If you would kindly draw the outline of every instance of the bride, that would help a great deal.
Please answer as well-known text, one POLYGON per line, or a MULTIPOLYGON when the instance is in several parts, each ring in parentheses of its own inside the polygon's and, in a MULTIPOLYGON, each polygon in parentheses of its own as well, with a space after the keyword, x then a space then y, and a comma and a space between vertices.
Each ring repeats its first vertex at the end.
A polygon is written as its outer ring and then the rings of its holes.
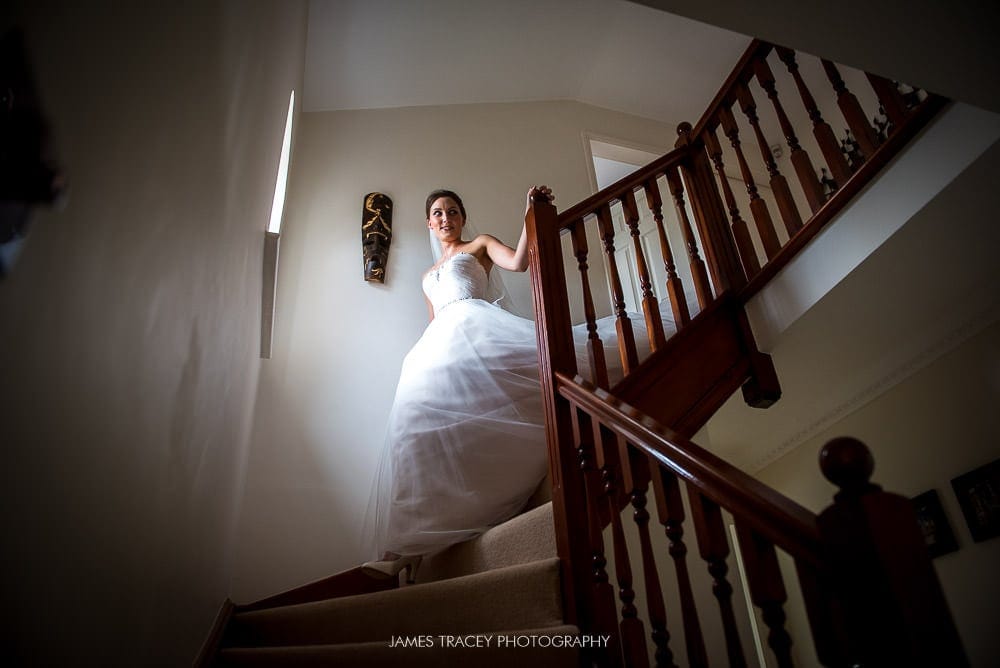
MULTIPOLYGON (((362 570, 374 577, 393 577, 406 568, 408 581, 412 583, 421 556, 473 537, 517 514, 547 473, 547 462, 534 323, 502 309, 487 299, 490 275, 497 268, 523 273, 527 267, 527 238, 524 229, 515 249, 484 233, 465 241, 466 210, 460 197, 454 192, 439 189, 428 196, 425 207, 428 227, 441 246, 441 257, 423 276, 422 285, 432 321, 404 360, 388 423, 385 447, 374 494, 376 552, 382 560, 365 563, 362 570)), ((528 205, 534 197, 552 198, 551 189, 539 185, 528 190, 528 205)))

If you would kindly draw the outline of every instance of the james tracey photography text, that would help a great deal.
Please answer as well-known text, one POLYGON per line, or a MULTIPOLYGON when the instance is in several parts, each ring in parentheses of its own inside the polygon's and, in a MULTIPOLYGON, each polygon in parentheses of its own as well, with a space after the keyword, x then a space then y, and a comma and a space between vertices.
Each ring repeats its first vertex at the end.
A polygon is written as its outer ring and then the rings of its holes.
POLYGON ((482 634, 480 635, 434 635, 392 636, 389 643, 390 648, 430 648, 434 647, 457 648, 606 648, 611 637, 607 635, 580 635, 482 634))

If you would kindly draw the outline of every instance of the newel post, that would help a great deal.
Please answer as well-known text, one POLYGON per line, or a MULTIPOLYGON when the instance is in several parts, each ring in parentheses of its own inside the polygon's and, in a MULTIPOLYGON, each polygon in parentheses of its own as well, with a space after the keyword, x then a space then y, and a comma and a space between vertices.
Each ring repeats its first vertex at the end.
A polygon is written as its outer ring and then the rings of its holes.
POLYGON ((869 480, 875 466, 872 456, 865 444, 851 438, 837 438, 826 444, 820 454, 820 465, 824 476, 839 488, 832 505, 818 516, 818 525, 828 564, 829 589, 836 598, 833 621, 842 635, 840 646, 846 666, 967 666, 968 662, 931 560, 911 502, 902 496, 885 492, 869 480))
POLYGON ((717 185, 703 142, 692 134, 692 126, 685 122, 678 126, 676 148, 687 147, 689 156, 682 162, 681 169, 689 200, 702 242, 716 297, 728 290, 738 291, 748 282, 728 221, 728 215, 717 185))
POLYGON ((590 578, 589 550, 584 487, 574 437, 571 407, 568 401, 558 394, 555 373, 559 372, 572 377, 576 374, 576 364, 558 220, 555 207, 545 199, 534 198, 525 220, 528 238, 529 266, 533 295, 539 353, 540 379, 544 405, 557 553, 561 560, 563 597, 567 620, 587 632, 594 628, 587 604, 590 578))

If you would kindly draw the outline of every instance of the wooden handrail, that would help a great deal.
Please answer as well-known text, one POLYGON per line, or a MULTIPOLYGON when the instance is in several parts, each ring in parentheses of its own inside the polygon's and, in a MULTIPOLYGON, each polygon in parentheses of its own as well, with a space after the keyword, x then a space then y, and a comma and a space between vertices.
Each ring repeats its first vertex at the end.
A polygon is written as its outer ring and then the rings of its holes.
POLYGON ((743 472, 717 456, 688 440, 578 376, 572 378, 556 373, 560 394, 636 447, 695 486, 706 496, 734 514, 742 517, 775 544, 794 556, 816 567, 822 562, 816 516, 808 510, 743 472))
POLYGON ((707 129, 716 125, 718 112, 727 101, 731 104, 733 100, 734 91, 739 84, 744 83, 752 76, 753 63, 766 58, 774 46, 761 40, 754 39, 744 52, 741 57, 704 112, 693 128, 693 136, 699 136, 707 129))
POLYGON ((666 173, 670 168, 680 165, 689 152, 685 147, 674 150, 655 160, 638 170, 624 177, 571 207, 559 213, 559 229, 565 229, 574 221, 593 215, 602 206, 619 202, 624 193, 637 190, 650 179, 666 173))

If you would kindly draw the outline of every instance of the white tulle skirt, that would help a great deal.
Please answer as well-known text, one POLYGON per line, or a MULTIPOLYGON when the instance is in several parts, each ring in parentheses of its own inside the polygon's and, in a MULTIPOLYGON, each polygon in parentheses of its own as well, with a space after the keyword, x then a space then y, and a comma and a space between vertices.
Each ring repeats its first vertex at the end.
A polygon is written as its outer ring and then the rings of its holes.
POLYGON ((452 303, 439 311, 403 362, 369 511, 368 547, 376 558, 386 551, 401 554, 427 554, 472 537, 518 513, 546 475, 547 459, 534 323, 480 299, 468 299, 452 303))

